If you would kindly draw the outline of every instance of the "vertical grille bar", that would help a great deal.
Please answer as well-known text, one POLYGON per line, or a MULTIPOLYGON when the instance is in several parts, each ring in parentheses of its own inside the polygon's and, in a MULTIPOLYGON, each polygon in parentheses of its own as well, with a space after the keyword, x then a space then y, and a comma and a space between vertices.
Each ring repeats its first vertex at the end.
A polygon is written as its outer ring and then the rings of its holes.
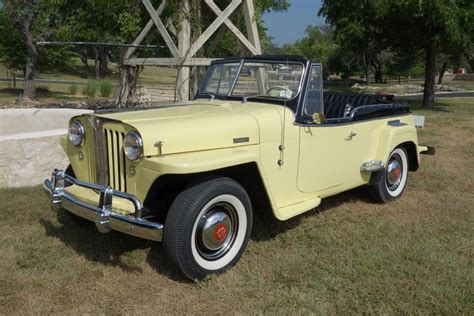
POLYGON ((117 156, 119 159, 119 169, 118 169, 120 177, 119 176, 120 182, 120 190, 124 192, 126 191, 125 184, 125 172, 124 164, 125 164, 123 152, 123 134, 117 132, 118 144, 118 151, 117 156))
POLYGON ((113 164, 114 182, 113 186, 116 190, 120 190, 119 170, 118 159, 118 147, 117 149, 118 144, 117 133, 112 131, 111 132, 111 136, 113 140, 112 150, 114 159, 113 160, 113 164))
POLYGON ((115 188, 114 183, 115 183, 114 174, 114 162, 113 164, 114 158, 113 144, 112 133, 108 130, 106 130, 107 140, 107 145, 108 161, 109 181, 108 185, 109 185, 115 188))
POLYGON ((103 133, 105 141, 104 143, 107 153, 107 157, 106 164, 108 167, 108 185, 109 185, 116 190, 119 190, 125 192, 127 188, 126 183, 126 162, 125 155, 123 151, 124 133, 107 128, 103 128, 103 133))

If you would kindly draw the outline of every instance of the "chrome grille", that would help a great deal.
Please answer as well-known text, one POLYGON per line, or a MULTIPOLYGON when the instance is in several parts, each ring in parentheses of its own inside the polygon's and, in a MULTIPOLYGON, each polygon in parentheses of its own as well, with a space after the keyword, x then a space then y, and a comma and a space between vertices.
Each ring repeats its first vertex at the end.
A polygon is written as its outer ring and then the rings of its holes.
POLYGON ((108 172, 108 183, 113 189, 121 191, 125 193, 127 189, 126 178, 126 164, 125 155, 123 149, 124 138, 125 136, 123 132, 118 131, 108 128, 102 128, 102 135, 104 138, 104 143, 106 151, 106 165, 108 172))

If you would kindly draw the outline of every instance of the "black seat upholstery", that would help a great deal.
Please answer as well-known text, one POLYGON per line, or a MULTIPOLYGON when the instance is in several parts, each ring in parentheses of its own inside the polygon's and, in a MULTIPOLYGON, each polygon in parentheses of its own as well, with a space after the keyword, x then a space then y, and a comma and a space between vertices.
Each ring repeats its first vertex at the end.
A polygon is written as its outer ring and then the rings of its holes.
POLYGON ((324 92, 323 96, 324 104, 324 113, 325 117, 329 119, 334 118, 341 118, 347 115, 353 109, 361 106, 368 105, 386 103, 390 100, 391 96, 386 96, 367 94, 356 94, 333 92, 324 92))

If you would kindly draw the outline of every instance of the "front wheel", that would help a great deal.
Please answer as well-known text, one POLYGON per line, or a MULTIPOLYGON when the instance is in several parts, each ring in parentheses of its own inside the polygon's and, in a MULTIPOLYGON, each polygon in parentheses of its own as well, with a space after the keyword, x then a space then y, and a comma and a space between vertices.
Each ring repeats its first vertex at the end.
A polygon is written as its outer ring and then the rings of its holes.
POLYGON ((405 189, 408 177, 408 158, 406 150, 402 147, 398 147, 393 150, 388 159, 385 169, 378 174, 373 176, 377 177, 372 186, 369 186, 369 194, 371 198, 377 202, 385 203, 400 197, 405 189))
POLYGON ((197 184, 186 189, 178 195, 172 205, 165 221, 163 239, 164 248, 171 259, 186 277, 192 280, 199 280, 212 273, 220 273, 231 267, 238 261, 245 249, 250 236, 252 225, 252 208, 250 200, 244 189, 236 182, 227 178, 217 178, 197 184))

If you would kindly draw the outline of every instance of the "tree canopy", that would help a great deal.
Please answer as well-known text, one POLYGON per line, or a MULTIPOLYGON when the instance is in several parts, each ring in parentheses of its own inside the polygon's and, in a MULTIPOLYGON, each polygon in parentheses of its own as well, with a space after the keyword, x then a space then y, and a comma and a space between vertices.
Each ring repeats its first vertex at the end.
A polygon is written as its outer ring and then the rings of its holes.
MULTIPOLYGON (((370 1, 362 0, 345 1, 335 0, 324 0, 322 8, 319 14, 325 16, 329 24, 334 27, 337 41, 342 47, 346 47, 363 58, 372 58, 383 50, 402 51, 424 51, 425 67, 425 92, 423 106, 432 107, 434 103, 434 89, 437 57, 442 47, 457 47, 462 50, 468 50, 472 45, 472 41, 474 21, 474 2, 470 0, 434 0, 430 1, 414 0, 374 0, 370 1)), ((366 66, 371 63, 365 61, 366 66)))

